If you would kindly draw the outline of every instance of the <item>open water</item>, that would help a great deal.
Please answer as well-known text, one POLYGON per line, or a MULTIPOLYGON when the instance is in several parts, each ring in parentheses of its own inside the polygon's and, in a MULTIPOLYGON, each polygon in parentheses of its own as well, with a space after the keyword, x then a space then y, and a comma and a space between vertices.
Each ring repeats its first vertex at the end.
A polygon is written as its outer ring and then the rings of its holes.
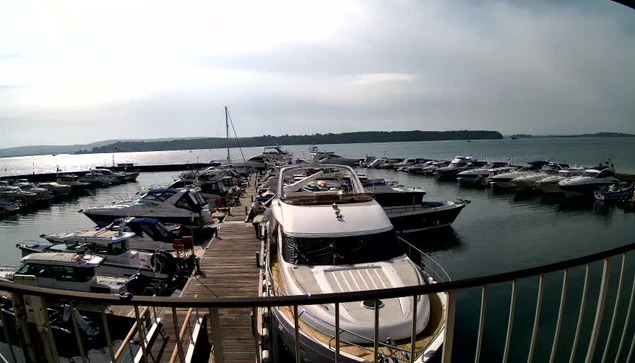
MULTIPOLYGON (((399 158, 412 157, 451 159, 456 155, 469 155, 486 160, 509 160, 516 164, 522 164, 534 160, 548 160, 575 165, 594 165, 610 159, 616 165, 618 172, 635 173, 635 137, 618 137, 614 138, 535 138, 512 140, 508 138, 500 140, 446 141, 350 144, 337 144, 321 146, 321 149, 332 151, 348 157, 362 157, 369 155, 399 158)), ((82 171, 97 166, 112 166, 113 162, 118 163, 133 163, 137 165, 147 165, 207 162, 226 159, 226 149, 193 150, 75 155, 66 154, 0 158, 0 176, 39 173, 53 173, 59 168, 64 171, 82 171)), ((309 145, 292 145, 282 147, 298 158, 308 157, 309 145)), ((242 153, 246 158, 261 152, 262 148, 243 148, 242 153)), ((241 160, 242 156, 239 149, 231 149, 231 159, 241 160)))
MULTIPOLYGON (((366 170, 371 176, 388 178, 406 185, 420 187, 427 191, 429 200, 464 198, 472 200, 451 228, 441 233, 427 233, 406 238, 431 254, 455 280, 515 270, 577 257, 634 242, 635 214, 616 207, 596 202, 571 202, 559 197, 510 193, 497 193, 489 189, 464 188, 453 182, 438 182, 430 178, 395 171, 366 170)), ((560 162, 591 165, 611 157, 621 172, 635 172, 635 163, 630 157, 635 151, 634 138, 590 138, 586 139, 542 139, 405 143, 334 145, 323 146, 324 150, 333 150, 345 156, 384 155, 392 157, 416 156, 434 158, 451 158, 455 155, 469 154, 491 160, 513 158, 514 163, 547 158, 560 162)), ((133 195, 145 187, 170 183, 175 173, 142 173, 137 182, 93 191, 88 195, 27 214, 12 216, 0 221, 0 265, 17 265, 20 255, 14 244, 27 240, 37 240, 39 234, 95 226, 78 210, 89 206, 104 204, 133 195)), ((487 308, 482 362, 501 361, 504 349, 503 342, 509 311, 510 283, 488 288, 487 308)), ((0 159, 0 165, 4 174, 22 174, 32 172, 54 172, 57 166, 66 171, 85 170, 91 166, 111 164, 111 154, 44 156, 0 159)), ((538 278, 520 281, 509 359, 510 363, 525 360, 531 338, 538 285, 538 278)), ((480 304, 480 288, 459 295, 454 349, 455 361, 472 361, 474 354, 480 304)), ((539 362, 547 361, 550 355, 561 289, 562 274, 546 276, 543 303, 534 361, 539 362)), ((570 270, 562 334, 555 361, 568 361, 581 300, 584 268, 570 270)), ((224 158, 225 150, 200 150, 115 154, 116 162, 132 162, 139 164, 201 162, 224 158)), ((591 282, 576 361, 582 360, 587 349, 599 287, 601 264, 594 264, 591 269, 591 282)), ((628 258, 624 284, 625 288, 619 301, 620 307, 612 343, 615 352, 624 324, 624 316, 633 280, 635 262, 628 258)), ((611 283, 602 328, 601 340, 606 339, 614 304, 621 260, 616 259, 611 270, 611 283)), ((292 146, 287 148, 300 158, 308 146, 292 146)), ((243 149, 246 158, 258 152, 259 148, 243 149)), ((632 329, 627 330, 627 343, 633 335, 632 329)), ((239 157, 239 150, 232 150, 232 157, 239 157)), ((596 360, 602 356, 602 349, 597 349, 596 360)))

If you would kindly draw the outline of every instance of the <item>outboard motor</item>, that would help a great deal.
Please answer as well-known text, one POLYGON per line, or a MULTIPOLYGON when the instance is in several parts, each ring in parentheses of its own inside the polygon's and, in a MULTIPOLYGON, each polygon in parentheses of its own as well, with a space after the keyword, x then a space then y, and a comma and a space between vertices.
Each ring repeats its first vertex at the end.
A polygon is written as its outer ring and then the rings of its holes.
POLYGON ((173 255, 163 250, 158 250, 150 257, 150 264, 157 272, 170 275, 175 275, 178 271, 177 262, 173 255))

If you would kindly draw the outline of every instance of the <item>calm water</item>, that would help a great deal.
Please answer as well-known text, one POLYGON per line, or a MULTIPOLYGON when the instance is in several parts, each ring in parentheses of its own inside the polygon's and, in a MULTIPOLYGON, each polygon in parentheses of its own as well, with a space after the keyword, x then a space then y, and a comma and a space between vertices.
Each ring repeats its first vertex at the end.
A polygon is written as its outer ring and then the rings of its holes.
MULTIPOLYGON (((430 199, 468 198, 472 201, 463 211, 451 229, 442 233, 411 236, 407 238, 425 249, 445 268, 454 280, 525 268, 580 256, 633 242, 635 215, 616 207, 592 202, 572 203, 557 197, 511 193, 496 193, 491 190, 465 188, 450 182, 438 182, 426 177, 385 170, 366 170, 372 176, 389 178, 410 186, 418 186, 426 190, 430 199)), ((505 159, 513 154, 514 161, 521 163, 532 159, 551 158, 562 162, 592 164, 609 157, 618 162, 620 171, 635 171, 635 164, 625 156, 633 151, 632 139, 545 139, 488 141, 372 144, 372 154, 392 156, 452 157, 456 154, 471 154, 489 159, 505 159)), ((78 209, 106 203, 133 195, 143 187, 169 183, 175 173, 142 173, 137 182, 94 191, 89 195, 31 213, 0 220, 0 265, 16 265, 20 254, 14 245, 25 240, 35 240, 39 234, 81 228, 93 228, 92 223, 78 209)), ((483 347, 483 362, 500 361, 503 353, 502 339, 506 332, 511 284, 490 287, 483 347)), ((524 360, 529 348, 538 286, 537 279, 520 281, 509 362, 524 360)), ((461 293, 458 302, 454 357, 459 361, 473 360, 480 302, 480 289, 461 293)), ((560 274, 547 276, 535 361, 548 361, 558 308, 562 279, 560 274)), ((111 155, 54 156, 0 159, 2 166, 17 174, 32 166, 24 163, 37 162, 35 171, 54 171, 57 162, 66 170, 104 164, 111 155)), ((567 361, 577 320, 584 270, 571 270, 563 330, 557 357, 559 361, 567 361)), ((223 157, 223 150, 117 154, 117 162, 133 162, 137 164, 196 162, 196 156, 202 162, 223 157)), ((581 359, 586 352, 598 292, 601 266, 594 264, 584 324, 577 359, 581 359)), ((602 337, 606 336, 615 299, 615 291, 620 265, 618 259, 613 263, 611 289, 607 302, 602 337)), ((371 153, 369 145, 331 145, 325 148, 349 156, 361 156, 371 153)), ((619 341, 630 290, 626 289, 619 302, 622 309, 612 341, 615 349, 619 341)), ((635 261, 628 261, 625 285, 630 288, 633 278, 635 261)), ((303 146, 287 147, 298 157, 302 156, 303 146)), ((260 151, 255 148, 243 150, 247 157, 260 151)), ((634 333, 629 328, 627 339, 634 333)), ((595 358, 602 356, 599 348, 595 358)))
MULTIPOLYGON (((572 164, 595 165, 610 158, 615 163, 619 172, 635 173, 635 138, 533 138, 516 140, 506 139, 501 140, 449 141, 358 144, 342 144, 326 145, 320 148, 334 151, 348 157, 363 157, 367 155, 395 157, 417 157, 450 159, 457 155, 469 155, 488 160, 510 160, 515 163, 522 164, 532 160, 546 159, 572 164)), ((55 172, 58 166, 64 171, 82 171, 96 166, 113 165, 113 154, 95 154, 75 155, 61 154, 54 156, 50 155, 9 158, 0 158, 0 176, 55 172)), ((207 162, 226 158, 226 149, 191 150, 133 153, 114 153, 114 163, 133 163, 137 165, 146 165, 207 162)), ((283 146, 299 158, 308 157, 308 145, 283 146)), ((243 152, 246 158, 261 152, 263 148, 244 148, 243 152)), ((232 159, 241 160, 241 155, 239 149, 231 149, 232 159)))

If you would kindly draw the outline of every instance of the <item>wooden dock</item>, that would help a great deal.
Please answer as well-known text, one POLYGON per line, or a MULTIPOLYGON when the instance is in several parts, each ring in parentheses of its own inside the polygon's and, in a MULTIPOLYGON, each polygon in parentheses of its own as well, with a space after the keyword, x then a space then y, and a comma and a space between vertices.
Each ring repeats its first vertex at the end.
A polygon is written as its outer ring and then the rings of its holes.
MULTIPOLYGON (((256 252, 260 250, 260 241, 256 238, 253 226, 245 223, 245 207, 250 205, 250 196, 255 193, 255 186, 250 186, 238 205, 231 209, 231 214, 226 217, 219 229, 218 236, 214 238, 207 248, 200 253, 202 274, 193 276, 184 288, 182 296, 210 299, 217 297, 258 297, 259 269, 256 262, 256 252)), ((252 363, 256 361, 256 350, 255 339, 252 333, 251 309, 239 308, 219 309, 219 323, 222 336, 222 350, 225 363, 246 362, 252 363)), ((171 309, 163 309, 158 315, 162 318, 165 338, 159 337, 152 347, 149 360, 155 362, 169 362, 175 349, 176 337, 171 309)), ((182 342, 185 352, 187 351, 197 319, 203 318, 209 311, 193 311, 189 319, 189 324, 182 342)), ((177 309, 179 330, 185 322, 187 309, 177 309)), ((211 330, 207 319, 208 340, 212 343, 211 330)), ((211 353, 208 361, 215 361, 211 353)), ((218 345, 213 349, 218 352, 218 345)), ((176 362, 180 362, 177 356, 176 362)))

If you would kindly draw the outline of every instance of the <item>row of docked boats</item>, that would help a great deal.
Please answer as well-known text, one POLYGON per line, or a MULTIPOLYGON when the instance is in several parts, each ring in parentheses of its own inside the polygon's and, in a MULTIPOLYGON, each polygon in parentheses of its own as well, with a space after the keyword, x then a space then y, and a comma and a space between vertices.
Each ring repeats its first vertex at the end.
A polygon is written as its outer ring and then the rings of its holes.
POLYGON ((115 172, 106 168, 96 168, 79 176, 75 174, 57 174, 56 181, 35 183, 31 182, 27 179, 11 179, 0 180, 0 217, 36 209, 73 196, 85 194, 88 189, 121 184, 135 181, 139 173, 131 171, 115 172))
MULTIPOLYGON (((394 223, 376 196, 383 195, 388 199, 397 198, 402 194, 411 197, 414 190, 405 191, 386 185, 370 185, 349 166, 332 164, 309 163, 278 168, 264 175, 260 181, 260 197, 271 196, 255 202, 264 204, 262 222, 266 227, 264 232, 262 275, 264 281, 260 296, 313 295, 327 293, 343 293, 430 284, 450 280, 446 273, 434 274, 425 267, 436 266, 438 271, 444 271, 433 260, 399 237, 394 223)), ((262 312, 263 329, 274 334, 264 334, 262 357, 279 357, 284 346, 298 360, 314 362, 332 362, 335 352, 336 325, 340 328, 340 362, 372 362, 375 341, 383 361, 406 361, 425 362, 431 359, 442 344, 446 320, 447 294, 441 293, 416 297, 381 299, 342 303, 337 307, 333 304, 300 306, 296 312, 290 307, 273 307, 262 312), (374 323, 377 312, 381 328, 376 342, 374 323), (415 348, 410 346, 414 326, 415 348)))
POLYGON ((11 270, 3 269, 2 277, 7 281, 22 281, 25 275, 34 276, 37 286, 78 291, 123 294, 170 295, 184 284, 199 264, 195 252, 195 243, 212 236, 218 221, 213 215, 200 189, 191 185, 185 188, 156 188, 148 190, 137 197, 103 206, 79 211, 98 224, 94 229, 40 235, 46 242, 29 242, 16 245, 22 252, 21 267, 11 270), (200 238, 195 241, 194 234, 200 238))
POLYGON ((415 174, 433 176, 440 180, 453 181, 455 180, 464 185, 481 186, 490 186, 499 190, 518 191, 539 191, 543 193, 561 193, 571 198, 582 197, 594 198, 601 200, 618 200, 628 195, 632 190, 632 186, 623 183, 617 178, 614 168, 609 162, 593 167, 572 167, 568 164, 539 160, 530 162, 524 167, 514 166, 507 162, 489 162, 478 160, 472 157, 456 156, 452 161, 435 160, 429 160, 417 163, 417 159, 410 158, 403 160, 397 170, 404 171, 415 174))

